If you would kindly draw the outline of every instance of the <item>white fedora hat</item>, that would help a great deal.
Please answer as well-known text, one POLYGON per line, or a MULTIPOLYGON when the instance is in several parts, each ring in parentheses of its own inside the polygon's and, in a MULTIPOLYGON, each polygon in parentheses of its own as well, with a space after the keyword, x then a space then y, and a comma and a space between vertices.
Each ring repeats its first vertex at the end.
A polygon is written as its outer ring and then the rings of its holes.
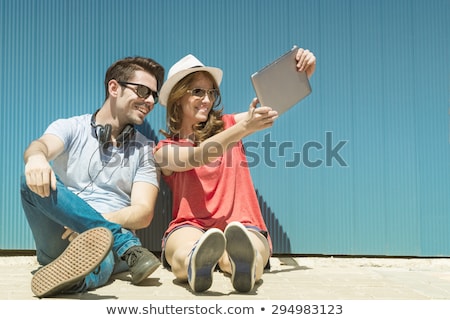
POLYGON ((217 85, 220 85, 222 78, 223 73, 221 69, 213 67, 207 67, 194 56, 192 54, 188 54, 173 65, 170 69, 168 73, 167 79, 163 85, 160 91, 159 96, 159 103, 163 106, 167 105, 168 98, 171 91, 174 86, 182 79, 189 74, 199 71, 206 71, 210 73, 213 77, 217 83, 217 85))

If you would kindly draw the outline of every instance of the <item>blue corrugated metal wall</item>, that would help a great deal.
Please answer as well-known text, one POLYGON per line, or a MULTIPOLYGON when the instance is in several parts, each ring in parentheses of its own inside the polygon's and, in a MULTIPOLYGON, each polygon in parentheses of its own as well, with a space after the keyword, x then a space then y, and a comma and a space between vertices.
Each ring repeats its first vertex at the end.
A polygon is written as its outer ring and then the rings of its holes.
MULTIPOLYGON (((275 127, 245 139, 256 189, 273 238, 275 253, 373 255, 450 256, 450 210, 449 193, 450 171, 450 53, 449 32, 450 0, 340 0, 245 0, 210 1, 206 0, 130 1, 0 0, 0 102, 2 113, 0 130, 2 138, 0 201, 0 249, 33 249, 33 242, 20 205, 19 177, 23 169, 22 152, 31 140, 39 136, 52 120, 93 111, 101 105, 104 95, 102 82, 105 70, 116 59, 130 55, 152 56, 168 68, 184 54, 193 53, 206 63, 222 67, 225 72, 222 88, 225 107, 230 113, 245 110, 254 94, 249 79, 249 75, 295 44, 312 49, 318 58, 318 69, 312 81, 313 94, 278 120, 275 127)), ((169 218, 170 196, 164 187, 157 207, 158 215, 150 229, 140 233, 149 249, 159 250, 161 234, 169 218)), ((145 132, 159 138, 157 133, 164 123, 164 109, 159 107, 149 117, 145 132)))

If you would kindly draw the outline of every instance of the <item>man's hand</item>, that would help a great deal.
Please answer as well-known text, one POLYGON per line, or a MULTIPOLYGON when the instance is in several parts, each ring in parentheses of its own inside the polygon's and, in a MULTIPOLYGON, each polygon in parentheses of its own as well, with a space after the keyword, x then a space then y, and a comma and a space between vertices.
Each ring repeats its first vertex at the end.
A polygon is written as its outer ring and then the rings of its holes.
POLYGON ((29 188, 34 192, 42 197, 48 197, 50 194, 50 189, 54 191, 56 190, 56 177, 50 165, 44 156, 40 155, 35 155, 29 157, 27 162, 25 166, 25 172, 26 182, 29 188))

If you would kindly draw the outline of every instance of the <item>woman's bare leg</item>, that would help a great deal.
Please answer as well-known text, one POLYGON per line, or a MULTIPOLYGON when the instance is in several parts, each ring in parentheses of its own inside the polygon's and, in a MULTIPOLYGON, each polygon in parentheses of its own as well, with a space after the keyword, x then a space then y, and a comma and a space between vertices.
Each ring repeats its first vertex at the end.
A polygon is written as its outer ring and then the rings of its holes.
POLYGON ((187 281, 188 277, 188 273, 189 255, 194 245, 201 237, 205 233, 197 228, 193 227, 183 227, 173 231, 166 241, 165 250, 165 257, 167 261, 171 267, 173 273, 177 279, 183 281, 187 281))
POLYGON ((165 251, 167 262, 172 266, 172 271, 178 280, 188 280, 191 289, 195 292, 201 292, 209 289, 213 281, 213 274, 214 268, 225 250, 226 241, 223 232, 216 228, 212 228, 204 232, 198 229, 191 227, 183 227, 173 232, 167 240, 165 251))

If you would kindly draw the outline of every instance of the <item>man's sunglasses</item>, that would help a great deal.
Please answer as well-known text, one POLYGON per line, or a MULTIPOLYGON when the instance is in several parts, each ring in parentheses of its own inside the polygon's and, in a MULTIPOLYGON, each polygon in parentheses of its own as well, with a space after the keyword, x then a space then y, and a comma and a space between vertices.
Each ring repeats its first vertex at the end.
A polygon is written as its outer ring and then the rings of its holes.
POLYGON ((122 86, 127 88, 131 90, 140 98, 147 99, 151 94, 154 100, 154 104, 158 103, 159 97, 157 92, 152 90, 146 86, 141 84, 134 83, 121 81, 117 82, 122 86), (131 87, 127 85, 132 85, 137 87, 131 87))

